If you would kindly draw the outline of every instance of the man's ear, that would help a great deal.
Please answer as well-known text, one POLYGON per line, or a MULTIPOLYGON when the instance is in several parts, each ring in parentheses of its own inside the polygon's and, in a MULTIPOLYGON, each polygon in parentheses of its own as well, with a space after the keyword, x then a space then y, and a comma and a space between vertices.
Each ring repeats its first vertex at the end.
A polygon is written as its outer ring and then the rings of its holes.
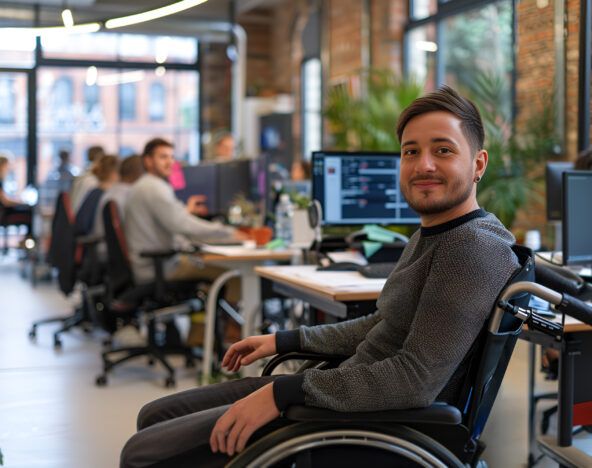
POLYGON ((482 178, 486 170, 488 162, 488 154, 486 150, 483 149, 478 151, 474 159, 475 178, 476 176, 482 178))

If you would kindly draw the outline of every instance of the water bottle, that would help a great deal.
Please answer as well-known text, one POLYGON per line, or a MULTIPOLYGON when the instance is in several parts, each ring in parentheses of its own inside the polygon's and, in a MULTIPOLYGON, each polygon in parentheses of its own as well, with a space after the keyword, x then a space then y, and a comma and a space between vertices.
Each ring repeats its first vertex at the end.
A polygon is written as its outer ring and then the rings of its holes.
POLYGON ((275 235, 276 239, 281 239, 286 247, 290 246, 292 239, 292 225, 293 207, 288 193, 281 194, 279 202, 276 207, 275 235))

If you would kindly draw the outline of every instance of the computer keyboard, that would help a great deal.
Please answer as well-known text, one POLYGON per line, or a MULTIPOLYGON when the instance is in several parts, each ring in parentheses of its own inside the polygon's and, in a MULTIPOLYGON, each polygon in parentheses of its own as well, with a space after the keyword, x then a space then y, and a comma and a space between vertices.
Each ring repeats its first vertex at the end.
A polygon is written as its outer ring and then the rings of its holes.
POLYGON ((364 277, 371 278, 387 278, 394 269, 396 265, 396 262, 389 262, 385 263, 372 263, 362 267, 358 270, 364 277))

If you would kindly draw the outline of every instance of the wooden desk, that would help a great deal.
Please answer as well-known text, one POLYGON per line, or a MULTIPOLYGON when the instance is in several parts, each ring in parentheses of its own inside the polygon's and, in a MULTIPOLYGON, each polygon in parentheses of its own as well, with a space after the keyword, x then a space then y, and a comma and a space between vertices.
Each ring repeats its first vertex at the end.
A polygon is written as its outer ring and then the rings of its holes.
MULTIPOLYGON (((260 280, 254 271, 254 267, 266 262, 291 262, 300 256, 300 250, 291 250, 273 251, 265 249, 256 249, 237 246, 206 246, 201 247, 199 255, 204 263, 221 267, 229 270, 214 281, 210 289, 210 299, 206 305, 206 311, 204 345, 204 353, 202 363, 202 382, 207 383, 210 376, 214 345, 214 328, 217 306, 216 299, 217 293, 231 278, 240 277, 241 283, 241 314, 244 318, 244 322, 241 328, 241 334, 243 338, 254 334, 255 326, 261 302, 260 280)), ((256 367, 247 366, 243 371, 243 375, 250 376, 256 373, 256 367)))
POLYGON ((316 266, 264 266, 256 267, 255 271, 259 276, 272 282, 275 291, 285 296, 301 299, 322 311, 342 319, 349 318, 373 311, 374 305, 384 286, 386 279, 369 279, 356 272, 320 272, 316 270, 316 266))

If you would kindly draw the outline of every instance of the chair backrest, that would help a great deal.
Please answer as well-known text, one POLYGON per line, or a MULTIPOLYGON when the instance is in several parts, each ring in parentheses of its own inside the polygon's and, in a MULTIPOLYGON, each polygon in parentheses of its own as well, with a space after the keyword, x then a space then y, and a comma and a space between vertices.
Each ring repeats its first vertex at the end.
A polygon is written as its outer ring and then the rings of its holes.
MULTIPOLYGON (((470 360, 469 369, 465 382, 464 401, 460 402, 459 409, 463 410, 463 424, 468 428, 471 440, 476 440, 480 437, 492 408, 522 327, 521 321, 506 313, 497 333, 490 332, 486 326, 468 356, 470 360)), ((516 245, 512 247, 521 265, 508 281, 504 290, 511 284, 521 281, 534 281, 534 260, 531 249, 516 245)), ((522 293, 510 299, 511 303, 523 307, 527 307, 530 300, 530 294, 522 293)))
POLYGON ((68 193, 62 192, 58 197, 56 201, 56 207, 52 223, 52 229, 50 246, 48 254, 49 263, 58 270, 58 281, 61 291, 67 295, 71 293, 76 282, 76 275, 77 265, 80 263, 82 252, 81 248, 76 245, 75 220, 68 193))
POLYGON ((77 212, 75 220, 76 232, 79 235, 90 235, 93 229, 96 213, 100 200, 104 192, 101 188, 95 188, 88 193, 77 212))
POLYGON ((116 201, 110 201, 105 204, 102 215, 105 229, 105 240, 107 248, 108 261, 107 262, 107 272, 110 279, 110 285, 113 295, 116 296, 125 289, 134 286, 134 282, 125 235, 118 207, 116 201))

